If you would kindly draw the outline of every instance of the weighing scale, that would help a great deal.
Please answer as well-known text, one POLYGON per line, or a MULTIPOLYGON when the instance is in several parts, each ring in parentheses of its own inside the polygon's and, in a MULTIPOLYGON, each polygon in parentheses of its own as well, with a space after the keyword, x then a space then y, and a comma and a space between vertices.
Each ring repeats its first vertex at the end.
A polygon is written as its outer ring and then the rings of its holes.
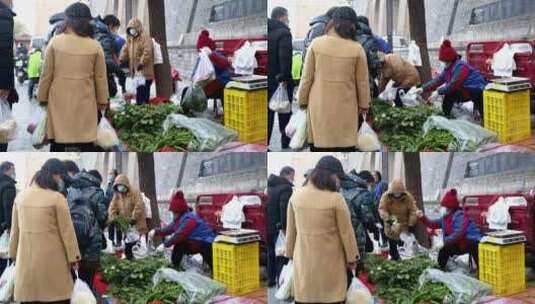
POLYGON ((505 245, 517 243, 526 242, 527 240, 524 232, 515 230, 503 230, 501 231, 496 231, 487 233, 483 238, 481 242, 497 244, 498 245, 505 245))
POLYGON ((231 78, 231 80, 226 86, 226 88, 235 88, 249 91, 267 88, 268 85, 267 76, 255 75, 249 75, 247 76, 243 76, 235 77, 231 78))
POLYGON ((216 237, 215 242, 222 242, 234 244, 241 244, 255 242, 261 240, 258 230, 246 229, 238 229, 236 230, 228 230, 219 232, 219 235, 216 237))
POLYGON ((503 78, 492 79, 490 83, 486 87, 486 89, 494 90, 504 92, 512 92, 526 90, 531 89, 531 84, 529 78, 515 77, 509 77, 503 78))

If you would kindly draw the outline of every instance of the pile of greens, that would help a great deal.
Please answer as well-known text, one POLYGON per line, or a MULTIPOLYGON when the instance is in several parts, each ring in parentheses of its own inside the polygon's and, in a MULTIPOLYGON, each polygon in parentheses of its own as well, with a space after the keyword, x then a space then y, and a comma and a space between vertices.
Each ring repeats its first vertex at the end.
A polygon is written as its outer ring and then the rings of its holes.
POLYGON ((135 261, 121 260, 113 256, 105 255, 101 258, 104 278, 109 285, 110 293, 125 303, 137 303, 141 304, 152 303, 175 303, 183 291, 182 287, 176 283, 166 282, 161 282, 154 287, 151 279, 159 268, 169 266, 169 264, 163 256, 149 257, 135 261))
POLYGON ((186 151, 194 142, 194 138, 191 132, 186 129, 171 128, 165 132, 163 131, 162 124, 169 114, 181 113, 180 108, 172 104, 150 105, 133 105, 128 104, 113 114, 113 123, 116 128, 120 130, 119 135, 120 139, 127 144, 129 148, 139 152, 151 152, 158 151, 164 148, 172 148, 177 151, 186 151))
POLYGON ((122 233, 126 233, 128 229, 129 225, 129 220, 123 215, 119 214, 113 221, 113 225, 114 223, 122 233))
POLYGON ((388 260, 380 256, 367 255, 364 262, 364 267, 369 276, 368 277, 371 282, 377 286, 377 291, 376 295, 389 304, 421 304, 442 303, 442 300, 451 293, 445 285, 440 283, 433 283, 429 282, 418 288, 418 279, 425 269, 436 266, 435 262, 424 256, 418 256, 407 260, 397 261, 388 260))
POLYGON ((412 152, 425 151, 436 151, 438 152, 447 151, 448 147, 455 139, 450 132, 443 130, 432 130, 424 135, 422 127, 430 116, 439 114, 441 111, 433 107, 422 105, 416 107, 400 108, 396 108, 380 100, 375 100, 372 104, 372 114, 374 118, 373 126, 379 131, 379 137, 382 143, 386 145, 390 151, 396 151, 412 152))

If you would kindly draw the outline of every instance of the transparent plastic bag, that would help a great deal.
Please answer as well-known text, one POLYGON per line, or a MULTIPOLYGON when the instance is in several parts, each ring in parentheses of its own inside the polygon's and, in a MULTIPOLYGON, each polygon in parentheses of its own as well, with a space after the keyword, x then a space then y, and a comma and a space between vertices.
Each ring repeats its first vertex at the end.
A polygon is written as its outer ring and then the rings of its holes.
POLYGON ((11 303, 11 300, 14 294, 15 271, 15 266, 16 265, 12 264, 7 266, 7 267, 2 274, 0 278, 0 302, 5 303, 11 303))
POLYGON ((489 229, 494 230, 506 230, 510 222, 511 224, 511 216, 509 212, 509 206, 503 197, 500 197, 496 202, 489 207, 486 216, 486 220, 489 225, 489 229))
POLYGON ((132 250, 135 259, 141 259, 145 258, 150 255, 150 250, 145 238, 141 237, 138 242, 134 245, 132 250))
POLYGON ((285 235, 283 231, 279 231, 279 234, 277 240, 276 239, 275 250, 276 256, 279 256, 284 257, 286 253, 286 239, 285 235))
POLYGON ((199 52, 199 57, 196 64, 192 78, 194 84, 195 83, 208 82, 215 79, 215 69, 209 57, 205 51, 199 52))
POLYGON ((399 94, 402 102, 405 107, 415 107, 425 103, 425 100, 417 93, 417 89, 416 87, 412 87, 409 91, 405 92, 405 90, 401 89, 400 90, 399 94))
POLYGON ((177 303, 191 304, 204 303, 216 296, 223 295, 227 289, 219 283, 214 281, 207 277, 193 272, 179 272, 170 268, 160 268, 153 277, 153 284, 155 285, 163 281, 175 282, 182 286, 184 292, 178 296, 177 303))
POLYGON ((133 77, 127 77, 125 81, 125 90, 127 94, 135 95, 136 93, 137 88, 133 77))
POLYGON ((258 63, 256 57, 256 51, 249 41, 246 41, 242 47, 235 52, 234 57, 232 64, 234 68, 235 73, 239 75, 254 75, 254 69, 258 67, 258 63))
POLYGON ((162 48, 160 44, 153 38, 152 40, 153 44, 153 51, 154 65, 159 65, 164 63, 162 52, 162 48))
POLYGON ((129 226, 127 231, 126 234, 126 240, 125 238, 126 243, 134 243, 139 241, 140 239, 141 238, 139 233, 134 226, 129 226))
POLYGON ((425 270, 419 277, 419 286, 423 286, 426 282, 436 282, 445 284, 452 293, 453 297, 452 299, 444 299, 443 303, 454 304, 462 304, 471 303, 482 297, 492 294, 492 288, 488 285, 474 278, 458 273, 449 273, 436 269, 430 269, 425 270))
POLYGON ((290 98, 288 95, 286 86, 280 84, 275 92, 271 98, 269 102, 269 109, 275 112, 282 113, 290 113, 291 111, 291 103, 290 98))
POLYGON ((346 297, 346 304, 374 304, 374 299, 369 290, 358 278, 354 275, 346 297))
POLYGON ((193 85, 187 88, 183 98, 180 103, 180 106, 187 112, 204 112, 207 108, 207 98, 201 86, 197 84, 193 84, 193 85))
POLYGON ((16 121, 13 116, 8 102, 5 98, 0 98, 0 143, 6 143, 16 138, 17 125, 16 121))
POLYGON ((47 136, 47 114, 46 110, 40 107, 37 110, 39 113, 34 114, 39 117, 39 121, 36 125, 32 135, 32 144, 34 148, 39 149, 41 148, 48 143, 47 136))
POLYGON ((275 294, 275 296, 277 299, 282 301, 290 299, 293 297, 293 275, 294 269, 293 262, 291 259, 283 268, 279 276, 279 287, 275 294))
POLYGON ((302 149, 305 145, 307 141, 307 111, 300 109, 296 114, 292 115, 292 118, 295 117, 293 124, 294 124, 295 131, 291 139, 290 144, 290 148, 295 150, 302 149))
POLYGON ((377 134, 366 121, 366 116, 364 116, 364 121, 362 124, 357 136, 357 150, 364 152, 373 152, 381 150, 381 142, 380 142, 377 134))
POLYGON ((105 118, 103 113, 102 117, 99 123, 97 130, 97 135, 96 144, 104 149, 110 149, 121 144, 120 143, 117 133, 109 121, 105 118))
POLYGON ((0 237, 0 258, 4 259, 8 258, 9 252, 9 239, 10 241, 9 231, 7 230, 5 230, 0 237))
POLYGON ((441 116, 430 116, 423 126, 424 133, 426 133, 433 129, 446 130, 450 132, 455 137, 455 141, 451 143, 448 148, 450 151, 465 152, 472 152, 477 150, 481 146, 489 143, 496 142, 497 134, 480 126, 464 120, 450 120, 441 116))
POLYGON ((84 281, 79 278, 78 271, 76 271, 76 279, 71 297, 70 303, 73 304, 96 304, 97 302, 95 297, 92 292, 90 288, 84 281))
POLYGON ((394 87, 395 82, 392 80, 390 80, 387 84, 384 90, 384 91, 379 94, 378 98, 382 100, 392 102, 395 100, 397 92, 397 88, 394 87))
POLYGON ((200 152, 210 152, 227 143, 237 140, 239 134, 235 131, 227 128, 217 123, 205 118, 192 118, 179 114, 170 114, 163 123, 163 129, 166 131, 173 126, 190 130, 193 134, 196 140, 196 146, 191 149, 200 152))

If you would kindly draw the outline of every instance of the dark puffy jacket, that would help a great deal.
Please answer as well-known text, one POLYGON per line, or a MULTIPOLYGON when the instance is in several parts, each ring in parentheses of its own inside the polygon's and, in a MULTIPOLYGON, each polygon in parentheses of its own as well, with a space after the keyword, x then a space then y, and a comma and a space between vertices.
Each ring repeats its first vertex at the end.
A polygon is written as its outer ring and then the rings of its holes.
POLYGON ((11 90, 15 88, 14 79, 14 55, 13 51, 14 35, 14 19, 15 13, 8 7, 1 2, 0 3, 0 90, 11 90))
POLYGON ((357 31, 356 36, 356 40, 361 44, 364 49, 366 53, 368 63, 370 87, 370 91, 376 87, 374 80, 379 76, 380 67, 380 63, 379 59, 378 54, 379 47, 370 27, 363 23, 358 23, 357 31))
POLYGON ((114 64, 114 54, 118 53, 115 46, 115 37, 109 30, 106 24, 103 23, 100 18, 96 18, 92 20, 92 24, 94 31, 94 39, 97 40, 102 47, 104 52, 106 63, 107 65, 114 64))
POLYGON ((11 225, 12 211, 14 200, 16 196, 16 186, 15 188, 16 181, 10 177, 6 175, 2 174, 0 177, 0 232, 2 232, 6 229, 10 229, 11 225))
POLYGON ((303 62, 306 57, 306 53, 313 40, 316 38, 324 35, 326 26, 329 21, 329 19, 326 15, 322 15, 314 18, 312 20, 309 25, 310 25, 310 28, 304 40, 303 62))
POLYGON ((68 191, 67 200, 70 206, 77 200, 83 200, 90 204, 89 209, 93 211, 95 222, 91 236, 91 243, 86 251, 82 255, 82 259, 89 261, 99 261, 102 242, 106 240, 102 240, 102 232, 106 224, 108 215, 106 205, 106 200, 104 192, 100 187, 100 181, 95 177, 87 172, 83 171, 75 176, 74 181, 68 191))
POLYGON ((51 29, 47 35, 46 44, 48 44, 51 39, 58 33, 58 31, 63 24, 64 19, 65 21, 65 17, 64 13, 58 13, 53 15, 52 15, 49 20, 49 24, 51 25, 51 29))
POLYGON ((286 225, 287 207, 291 196, 293 192, 293 184, 285 178, 271 174, 268 180, 268 203, 267 207, 268 219, 268 233, 274 233, 282 229, 286 229, 286 225))
POLYGON ((341 180, 341 186, 340 191, 347 203, 350 211, 352 224, 357 238, 357 243, 359 248, 359 252, 363 253, 367 251, 365 250, 366 240, 366 225, 377 222, 374 198, 373 194, 368 190, 366 181, 355 174, 350 173, 341 180))
POLYGON ((292 79, 291 70, 292 72, 292 59, 293 55, 292 38, 291 32, 287 25, 277 20, 268 19, 268 42, 269 46, 268 51, 268 65, 269 71, 268 80, 268 84, 270 91, 274 91, 278 85, 279 82, 286 81, 290 82, 292 79))

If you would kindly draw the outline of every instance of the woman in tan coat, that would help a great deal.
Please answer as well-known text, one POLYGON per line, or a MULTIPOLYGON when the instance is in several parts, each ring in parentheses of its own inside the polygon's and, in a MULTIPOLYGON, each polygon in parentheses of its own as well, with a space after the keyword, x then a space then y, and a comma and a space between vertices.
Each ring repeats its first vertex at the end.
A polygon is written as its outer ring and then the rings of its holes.
POLYGON ((39 84, 37 99, 42 103, 47 103, 47 133, 48 139, 52 141, 51 152, 61 152, 73 148, 86 152, 96 151, 94 144, 97 133, 98 109, 103 110, 107 108, 109 96, 104 53, 99 43, 92 39, 92 28, 90 24, 91 16, 89 7, 81 3, 75 3, 67 8, 65 12, 66 17, 64 33, 54 37, 48 45, 42 73, 39 84))
POLYGON ((399 260, 399 254, 397 248, 400 238, 400 234, 403 232, 408 232, 417 222, 417 213, 418 209, 414 197, 407 191, 403 182, 399 179, 394 179, 390 185, 388 190, 381 198, 378 211, 381 218, 384 222, 384 231, 389 241, 390 253, 392 259, 399 260))
MULTIPOLYGON (((145 206, 139 191, 131 185, 127 176, 122 174, 121 174, 116 177, 113 187, 114 194, 108 210, 108 217, 110 222, 113 222, 120 214, 129 220, 131 226, 135 227, 135 228, 139 234, 146 234, 148 230, 146 221, 145 206)), ((132 250, 136 242, 125 242, 125 253, 128 259, 133 259, 133 254, 132 250)))
POLYGON ((359 114, 368 112, 370 100, 370 93, 367 61, 365 52, 362 46, 354 40, 356 31, 356 14, 350 7, 344 7, 336 10, 331 21, 327 27, 327 35, 315 39, 307 51, 303 72, 298 93, 298 101, 301 108, 308 108, 308 141, 311 146, 311 151, 329 151, 350 152, 356 150, 359 114))
POLYGON ((122 62, 128 61, 129 65, 130 76, 134 76, 138 71, 145 77, 145 84, 137 88, 136 93, 136 100, 137 104, 144 104, 148 102, 150 98, 150 88, 154 79, 154 68, 153 45, 152 38, 147 34, 144 31, 142 23, 138 18, 135 17, 129 21, 127 28, 127 36, 128 34, 127 44, 123 47, 119 60, 122 62))
POLYGON ((415 66, 410 63, 397 54, 385 54, 380 53, 380 60, 382 64, 381 76, 379 82, 379 91, 382 92, 385 90, 386 86, 391 79, 394 83, 394 86, 397 90, 395 102, 396 106, 401 107, 403 106, 400 96, 401 90, 407 91, 414 86, 419 86, 421 82, 419 73, 415 66))
POLYGON ((345 301, 348 287, 348 272, 356 269, 356 262, 359 254, 355 235, 352 226, 348 207, 344 199, 337 191, 339 187, 340 179, 344 174, 340 161, 331 156, 325 156, 318 163, 303 188, 296 190, 292 196, 288 207, 286 256, 294 262, 294 296, 296 303, 341 303, 345 301))
POLYGON ((68 303, 74 286, 70 270, 77 269, 80 256, 78 245, 67 202, 65 198, 59 191, 63 182, 62 178, 66 173, 63 163, 57 159, 49 159, 35 175, 30 187, 18 194, 15 200, 13 210, 9 256, 15 260, 15 285, 14 298, 16 302, 47 302, 68 303))

